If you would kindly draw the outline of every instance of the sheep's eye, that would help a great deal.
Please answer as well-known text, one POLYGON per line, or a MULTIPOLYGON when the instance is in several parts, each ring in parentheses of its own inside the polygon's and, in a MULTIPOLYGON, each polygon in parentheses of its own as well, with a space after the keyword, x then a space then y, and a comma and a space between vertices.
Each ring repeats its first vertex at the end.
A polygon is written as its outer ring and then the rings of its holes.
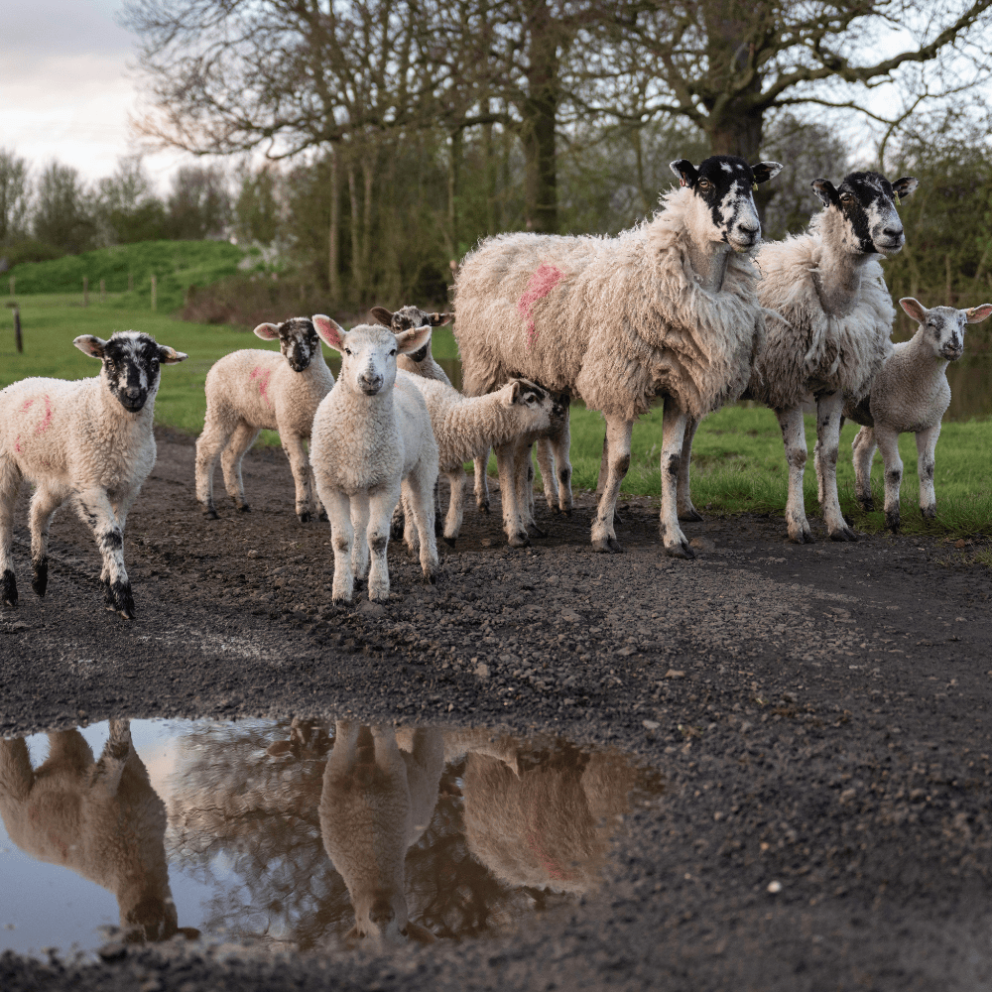
POLYGON ((711 182, 705 179, 699 181, 699 186, 701 190, 707 191, 713 188, 711 182))
POLYGON ((344 351, 346 355, 351 356, 352 352, 350 348, 345 347, 344 351))
POLYGON ((394 348, 389 352, 390 356, 394 356, 397 354, 397 350, 398 349, 394 348))
POLYGON ((853 202, 853 196, 848 193, 843 193, 840 197, 841 201, 845 203, 849 203, 853 202))

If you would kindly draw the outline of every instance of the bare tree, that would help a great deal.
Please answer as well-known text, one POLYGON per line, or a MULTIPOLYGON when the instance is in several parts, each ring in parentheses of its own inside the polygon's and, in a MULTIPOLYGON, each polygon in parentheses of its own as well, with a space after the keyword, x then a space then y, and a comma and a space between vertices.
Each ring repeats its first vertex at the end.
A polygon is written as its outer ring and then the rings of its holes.
POLYGON ((26 233, 29 204, 30 186, 28 176, 28 166, 26 160, 17 156, 13 151, 0 149, 0 245, 4 244, 16 237, 26 233))

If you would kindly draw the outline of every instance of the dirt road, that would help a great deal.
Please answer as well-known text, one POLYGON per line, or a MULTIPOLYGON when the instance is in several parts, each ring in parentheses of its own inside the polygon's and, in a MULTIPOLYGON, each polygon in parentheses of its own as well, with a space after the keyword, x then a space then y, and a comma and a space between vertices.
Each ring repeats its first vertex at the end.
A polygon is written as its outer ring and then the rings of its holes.
POLYGON ((585 497, 570 520, 540 513, 550 535, 523 552, 507 549, 498 521, 468 512, 457 550, 442 549, 442 578, 436 589, 418 584, 419 567, 395 544, 390 545, 391 603, 332 607, 329 527, 295 520, 290 472, 281 452, 252 453, 246 460, 246 487, 254 512, 206 522, 192 499, 193 449, 189 439, 162 433, 157 464, 128 520, 125 549, 138 615, 130 624, 103 611, 98 584, 99 559, 90 537, 67 510, 53 522, 49 593, 41 602, 31 592, 25 509, 19 509, 15 551, 22 605, 0 613, 0 732, 7 736, 114 717, 287 716, 499 725, 623 747, 653 764, 666 779, 665 794, 629 816, 609 885, 566 915, 547 919, 503 944, 438 945, 389 957, 305 955, 281 962, 252 949, 227 958, 192 946, 129 950, 123 959, 98 965, 35 962, 0 956, 0 988, 105 989, 310 988, 455 989, 973 989, 992 982, 992 815, 990 811, 992 667, 989 570, 957 561, 963 553, 937 539, 866 537, 854 544, 789 545, 782 519, 748 518, 686 525, 700 552, 691 563, 664 558, 649 502, 631 500, 623 510, 623 556, 597 556, 588 543, 592 498, 585 497))

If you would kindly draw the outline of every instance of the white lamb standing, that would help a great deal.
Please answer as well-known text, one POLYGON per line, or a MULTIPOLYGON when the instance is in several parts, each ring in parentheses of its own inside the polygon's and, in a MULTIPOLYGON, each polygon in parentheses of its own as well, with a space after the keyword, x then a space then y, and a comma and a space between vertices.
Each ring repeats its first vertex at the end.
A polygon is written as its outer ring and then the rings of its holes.
POLYGON ((316 332, 310 319, 297 317, 277 325, 265 322, 254 329, 255 335, 264 340, 279 340, 280 353, 257 349, 238 350, 217 361, 208 372, 205 385, 207 405, 204 427, 196 445, 196 494, 207 518, 218 519, 213 493, 213 478, 217 459, 221 458, 226 489, 240 511, 249 512, 241 471, 243 455, 251 448, 262 429, 277 430, 291 466, 296 489, 295 508, 300 522, 307 522, 314 516, 324 519, 313 488, 312 475, 305 444, 309 440, 315 411, 334 384, 334 378, 325 361, 316 332))
POLYGON ((129 620, 134 616, 133 594, 123 558, 123 534, 128 513, 156 460, 156 447, 153 434, 154 402, 160 383, 160 364, 180 363, 188 356, 156 342, 151 336, 134 331, 117 332, 105 341, 93 335, 77 336, 72 343, 86 354, 103 361, 99 375, 78 381, 31 377, 0 390, 0 603, 16 607, 18 596, 11 553, 14 508, 22 480, 26 478, 35 484, 29 512, 33 574, 32 588, 39 597, 46 594, 48 578, 48 538, 51 518, 64 501, 71 500, 85 524, 92 530, 103 559, 101 575, 107 606, 129 620))
POLYGON ((847 403, 843 414, 863 426, 852 443, 858 503, 866 513, 874 509, 870 480, 871 466, 876 446, 881 450, 884 464, 886 525, 895 532, 901 523, 899 497, 903 468, 898 449, 898 435, 903 432, 915 432, 918 455, 919 503, 923 518, 933 519, 936 515, 936 500, 934 488, 935 449, 941 428, 941 420, 950 403, 951 393, 946 374, 947 365, 963 355, 965 324, 985 321, 992 313, 992 303, 962 310, 943 306, 927 309, 914 298, 908 297, 899 301, 905 312, 921 325, 911 341, 896 344, 872 382, 870 394, 858 405, 847 403))
POLYGON ((435 583, 438 561, 434 522, 434 490, 438 473, 438 449, 425 401, 409 373, 397 372, 397 355, 418 352, 429 339, 433 328, 426 326, 395 334, 382 326, 360 325, 347 332, 328 317, 316 314, 312 320, 323 341, 343 355, 338 382, 318 408, 314 418, 311 450, 318 494, 330 517, 334 555, 333 602, 351 603, 355 578, 368 574, 368 597, 371 602, 388 600, 389 580, 386 555, 391 517, 402 491, 407 519, 406 542, 411 553, 419 547, 424 580, 435 583))
MULTIPOLYGON (((614 512, 621 482, 629 467, 632 423, 660 398, 664 404, 661 531, 667 553, 681 557, 694 557, 678 521, 699 518, 688 496, 688 470, 692 438, 700 418, 743 394, 764 335, 764 317, 756 295, 757 271, 747 254, 759 241, 760 225, 752 194, 754 184, 770 180, 782 167, 776 163, 749 164, 734 156, 713 156, 696 168, 685 159, 671 164, 683 187, 663 196, 663 209, 650 221, 615 238, 563 237, 518 233, 490 238, 462 262, 455 285, 456 336, 462 356, 466 394, 479 395, 497 389, 513 376, 524 376, 552 391, 581 397, 589 408, 603 412, 606 419, 609 473, 592 527, 592 544, 598 551, 622 551, 615 535, 614 512)), ((521 455, 512 441, 497 450, 505 527, 511 546, 529 545, 527 498, 519 483, 530 474, 511 463, 521 455)))
POLYGON ((807 233, 763 245, 756 258, 762 277, 757 289, 760 302, 783 319, 768 319, 766 342, 756 361, 749 394, 774 410, 781 426, 789 472, 786 514, 789 539, 801 544, 814 541, 804 508, 803 477, 807 455, 802 404, 815 400, 817 410, 817 441, 815 453, 819 500, 830 538, 839 542, 858 539, 842 516, 835 475, 844 402, 858 403, 866 394, 892 347, 890 337, 895 313, 877 256, 897 254, 906 240, 896 208, 899 198, 910 195, 918 185, 916 178, 902 178, 892 183, 874 171, 849 173, 837 189, 828 180, 818 179, 811 184, 825 207, 811 222, 807 233))
POLYGON ((407 852, 429 827, 437 801, 445 750, 441 729, 414 729, 407 749, 400 749, 392 726, 362 727, 352 722, 338 721, 335 728, 334 746, 325 769, 319 811, 324 848, 348 887, 357 921, 345 939, 365 938, 396 943, 406 938, 429 944, 435 940, 433 933, 410 920, 406 895, 405 864, 407 852))
POLYGON ((487 454, 491 446, 504 444, 515 438, 546 430, 556 414, 561 415, 561 409, 545 389, 524 379, 512 379, 496 392, 476 397, 466 397, 449 385, 413 376, 410 380, 423 396, 429 412, 439 452, 439 471, 447 476, 450 486, 450 500, 443 533, 446 542, 454 547, 463 519, 464 462, 487 454))

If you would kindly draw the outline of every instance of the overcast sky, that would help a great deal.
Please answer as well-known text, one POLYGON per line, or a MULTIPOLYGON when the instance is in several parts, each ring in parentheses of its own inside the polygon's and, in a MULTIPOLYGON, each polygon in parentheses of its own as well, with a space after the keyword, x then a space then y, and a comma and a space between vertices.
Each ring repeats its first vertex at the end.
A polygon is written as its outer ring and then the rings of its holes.
MULTIPOLYGON (((0 146, 28 160, 35 174, 53 158, 75 167, 87 182, 112 174, 119 157, 137 149, 129 141, 127 121, 137 104, 137 81, 127 64, 136 58, 136 38, 116 24, 114 16, 121 6, 121 0, 0 0, 0 146)), ((145 163, 151 177, 164 192, 169 176, 182 157, 173 151, 147 155, 145 163)))

